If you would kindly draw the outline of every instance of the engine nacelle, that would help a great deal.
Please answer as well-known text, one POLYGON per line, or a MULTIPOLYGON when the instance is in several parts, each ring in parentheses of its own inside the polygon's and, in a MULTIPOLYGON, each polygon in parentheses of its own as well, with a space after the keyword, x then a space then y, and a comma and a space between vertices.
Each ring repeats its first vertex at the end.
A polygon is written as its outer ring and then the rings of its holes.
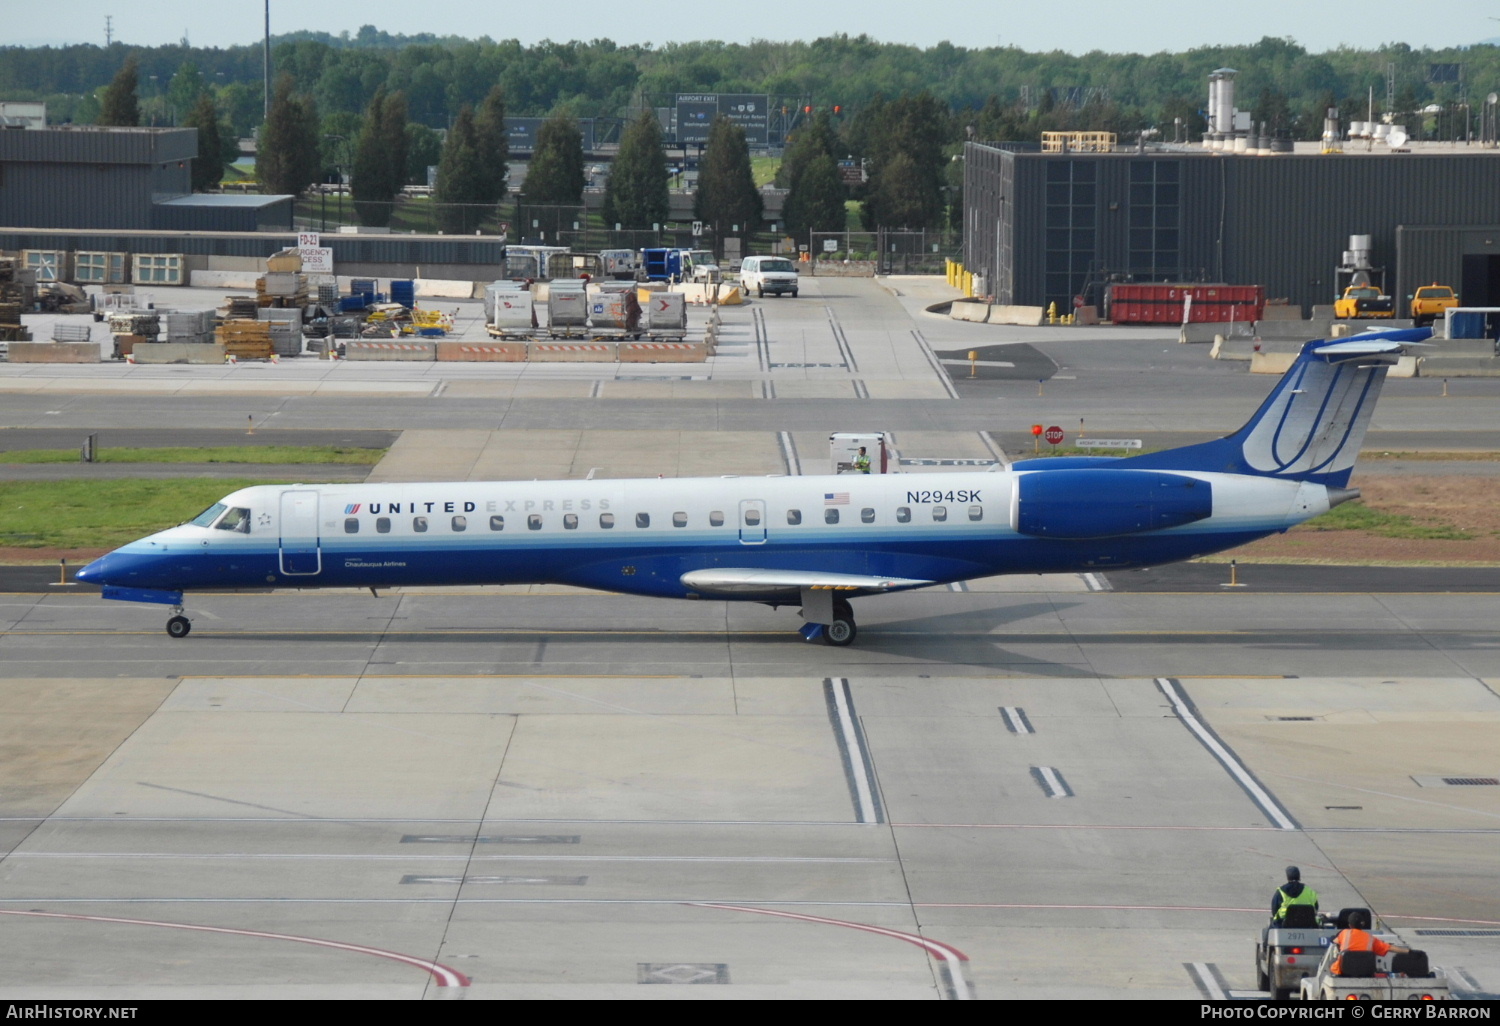
POLYGON ((1019 474, 1012 511, 1012 527, 1019 533, 1035 537, 1072 540, 1103 538, 1182 526, 1212 516, 1212 488, 1209 482, 1184 475, 1157 471, 1101 469, 1061 469, 1019 474))

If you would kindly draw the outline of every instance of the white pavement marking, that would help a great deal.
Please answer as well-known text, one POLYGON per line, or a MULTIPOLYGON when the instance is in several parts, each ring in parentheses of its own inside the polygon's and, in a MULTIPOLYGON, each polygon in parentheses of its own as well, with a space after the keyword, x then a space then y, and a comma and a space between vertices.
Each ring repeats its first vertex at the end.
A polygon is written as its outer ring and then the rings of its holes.
POLYGON ((797 476, 802 475, 802 469, 793 438, 789 432, 783 431, 778 433, 778 439, 788 475, 797 476))
POLYGON ((880 823, 882 819, 874 797, 875 790, 863 737, 855 720, 847 678, 827 678, 825 682, 825 689, 831 700, 831 711, 835 726, 836 736, 854 797, 857 820, 861 823, 880 823))
POLYGON ((950 398, 955 399, 959 398, 956 388, 950 376, 942 365, 922 333, 916 329, 912 329, 911 334, 918 343, 922 351, 950 398))
POLYGON ((252 853, 14 852, 6 855, 6 861, 23 859, 253 860, 391 861, 410 861, 415 857, 424 862, 443 861, 480 862, 513 861, 536 862, 694 862, 717 863, 792 863, 883 864, 899 861, 890 858, 854 857, 779 856, 553 855, 542 853, 519 855, 411 855, 292 853, 252 853))
POLYGON ((1001 707, 1000 710, 1009 731, 1018 734, 1034 734, 1035 732, 1021 708, 1017 707, 1001 707))
POLYGON ((705 902, 691 902, 693 906, 723 909, 844 927, 898 939, 922 948, 939 961, 940 967, 944 970, 951 1000, 968 1000, 972 997, 961 967, 969 958, 956 948, 918 935, 867 924, 762 908, 705 902))
POLYGON ((1016 366, 1013 362, 1005 361, 992 361, 980 360, 972 361, 954 358, 939 358, 939 364, 966 367, 972 366, 1012 368, 1016 366))
POLYGON ((1056 770, 1048 766, 1035 766, 1031 768, 1033 775, 1048 793, 1048 798, 1061 798, 1070 797, 1074 795, 1056 770))
POLYGON ((168 922, 34 911, 0 910, 0 915, 7 915, 154 927, 287 941, 370 955, 400 962, 423 969, 429 973, 439 987, 469 987, 470 981, 466 976, 438 963, 396 952, 366 946, 300 936, 250 930, 168 922))
POLYGON ((1201 992, 1210 1000, 1228 1000, 1228 994, 1224 988, 1220 986, 1215 978, 1215 974, 1211 966, 1206 963, 1185 963, 1186 968, 1201 992))
POLYGON ((1297 830, 1298 826, 1280 805, 1258 782, 1232 751, 1222 744, 1207 727, 1198 720, 1191 705, 1171 678, 1155 678, 1158 686, 1168 698, 1179 718, 1236 780, 1275 825, 1281 830, 1297 830))
POLYGON ((1098 574, 1091 572, 1079 574, 1089 591, 1098 592, 1111 591, 1112 589, 1107 580, 1098 574))

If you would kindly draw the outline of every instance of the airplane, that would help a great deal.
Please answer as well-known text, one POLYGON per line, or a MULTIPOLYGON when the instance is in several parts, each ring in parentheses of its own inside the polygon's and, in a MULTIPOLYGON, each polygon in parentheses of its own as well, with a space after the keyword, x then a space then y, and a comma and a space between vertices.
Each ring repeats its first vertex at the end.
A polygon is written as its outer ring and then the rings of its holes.
POLYGON ((1347 484, 1387 372, 1406 346, 1431 336, 1426 328, 1376 331, 1341 340, 1308 342, 1250 420, 1233 434, 1211 441, 1139 455, 1035 458, 986 472, 933 474, 378 484, 261 485, 232 492, 189 521, 128 544, 79 569, 76 580, 103 586, 102 598, 172 606, 166 630, 175 639, 190 634, 182 596, 192 590, 558 583, 636 595, 800 605, 802 637, 844 647, 858 636, 850 599, 1008 573, 1094 572, 1148 567, 1203 556, 1281 532, 1360 494, 1347 484))

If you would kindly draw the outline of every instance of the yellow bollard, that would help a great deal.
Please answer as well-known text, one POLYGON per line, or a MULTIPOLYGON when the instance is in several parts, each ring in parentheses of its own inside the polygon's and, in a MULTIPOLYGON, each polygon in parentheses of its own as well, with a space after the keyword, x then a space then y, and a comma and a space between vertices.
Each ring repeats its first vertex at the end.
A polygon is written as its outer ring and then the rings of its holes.
POLYGON ((977 363, 978 355, 977 351, 969 351, 968 356, 971 363, 971 369, 970 378, 977 378, 977 363))
POLYGON ((1058 316, 1056 303, 1054 302, 1048 305, 1047 315, 1048 323, 1051 324, 1056 324, 1058 316))
POLYGON ((66 572, 66 559, 62 557, 59 561, 60 569, 60 579, 58 583, 61 585, 67 585, 66 572))
POLYGON ((253 415, 247 415, 247 435, 254 435, 253 415))

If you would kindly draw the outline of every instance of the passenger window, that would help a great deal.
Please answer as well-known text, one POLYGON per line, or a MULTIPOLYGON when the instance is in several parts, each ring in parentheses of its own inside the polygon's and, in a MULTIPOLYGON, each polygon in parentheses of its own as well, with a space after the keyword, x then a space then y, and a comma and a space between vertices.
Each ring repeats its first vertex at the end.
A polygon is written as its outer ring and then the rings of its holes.
POLYGON ((970 521, 981 521, 983 517, 983 510, 981 506, 977 505, 973 505, 969 507, 968 514, 970 521))
POLYGON ((492 515, 489 519, 489 526, 491 531, 503 531, 504 527, 504 520, 503 516, 497 515, 492 515))
POLYGON ((569 513, 564 515, 563 524, 565 530, 572 530, 577 529, 579 522, 579 518, 577 514, 569 513))
POLYGON ((688 513, 679 511, 673 513, 672 520, 673 526, 679 528, 687 527, 688 521, 688 513))
POLYGON ((353 517, 345 518, 344 525, 345 534, 356 534, 359 530, 359 522, 357 518, 353 517))
POLYGON ((649 528, 650 524, 650 515, 647 513, 637 513, 635 516, 635 524, 637 528, 649 528))
POLYGON ((413 518, 413 529, 415 533, 425 533, 428 529, 428 518, 422 516, 418 516, 413 518))
POLYGON ((615 525, 615 518, 613 513, 601 513, 599 517, 599 525, 601 529, 612 529, 615 525))
POLYGON ((391 522, 390 518, 385 517, 381 517, 376 519, 376 527, 377 533, 386 534, 391 532, 391 522))
POLYGON ((786 517, 787 523, 793 526, 800 525, 802 521, 802 515, 800 510, 796 509, 788 509, 786 517))
POLYGON ((934 506, 932 512, 932 517, 935 522, 944 522, 947 518, 947 509, 943 506, 934 506))
POLYGON ((248 534, 250 530, 250 510, 243 508, 231 508, 214 526, 221 530, 228 530, 248 534))
POLYGON ((744 522, 746 526, 754 527, 761 525, 762 515, 760 509, 748 508, 744 512, 744 522))
POLYGON ((539 514, 529 514, 527 524, 529 530, 541 530, 543 525, 543 517, 539 514))
POLYGON ((875 509, 866 507, 861 510, 861 521, 866 524, 875 523, 875 509))
POLYGON ((839 510, 836 508, 825 509, 825 523, 831 525, 839 523, 839 510))
POLYGON ((899 523, 908 523, 912 520, 911 508, 902 506, 898 508, 896 512, 896 521, 899 523))
POLYGON ((718 510, 710 511, 709 520, 711 526, 716 527, 723 526, 725 522, 725 515, 723 511, 718 510))
POLYGON ((456 532, 462 532, 466 530, 466 517, 461 515, 452 516, 451 523, 452 530, 456 532))

